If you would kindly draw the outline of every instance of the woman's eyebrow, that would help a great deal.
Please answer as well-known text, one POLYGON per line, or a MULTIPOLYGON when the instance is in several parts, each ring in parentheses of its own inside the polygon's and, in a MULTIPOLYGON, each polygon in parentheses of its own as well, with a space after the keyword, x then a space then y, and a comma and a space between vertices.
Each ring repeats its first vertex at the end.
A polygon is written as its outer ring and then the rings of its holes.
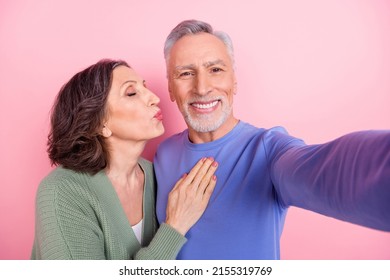
MULTIPOLYGON (((127 84, 130 83, 132 83, 136 84, 140 81, 132 80, 128 80, 124 82, 123 82, 121 86, 119 87, 122 88, 127 84)), ((147 82, 144 80, 141 81, 143 85, 147 82)))

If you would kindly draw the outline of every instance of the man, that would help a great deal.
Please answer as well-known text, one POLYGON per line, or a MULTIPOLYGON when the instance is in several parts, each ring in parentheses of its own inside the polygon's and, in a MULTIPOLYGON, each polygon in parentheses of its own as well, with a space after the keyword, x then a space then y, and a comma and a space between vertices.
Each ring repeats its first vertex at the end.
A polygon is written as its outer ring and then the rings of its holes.
POLYGON ((269 129, 257 128, 234 117, 233 110, 233 96, 236 92, 236 79, 234 71, 234 59, 232 43, 226 34, 214 31, 208 23, 191 20, 180 23, 168 36, 164 49, 167 68, 168 86, 171 100, 176 102, 187 124, 188 129, 164 141, 159 147, 154 161, 158 183, 157 214, 160 221, 164 220, 168 193, 181 174, 187 172, 196 161, 205 156, 213 156, 220 165, 217 173, 218 181, 208 207, 203 216, 187 234, 188 241, 179 255, 178 259, 280 259, 280 239, 288 206, 295 206, 361 225, 390 232, 390 131, 369 131, 350 134, 323 145, 307 145, 302 141, 291 136, 281 127, 269 129))

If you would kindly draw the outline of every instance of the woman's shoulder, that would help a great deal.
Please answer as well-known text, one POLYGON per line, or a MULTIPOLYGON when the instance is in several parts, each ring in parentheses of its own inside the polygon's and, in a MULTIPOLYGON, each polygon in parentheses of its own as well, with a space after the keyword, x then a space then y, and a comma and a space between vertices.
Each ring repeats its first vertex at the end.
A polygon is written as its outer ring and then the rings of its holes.
POLYGON ((82 189, 86 189, 85 187, 90 179, 90 175, 83 173, 79 173, 69 169, 59 166, 54 169, 45 177, 41 181, 38 188, 38 196, 46 195, 53 195, 61 193, 68 193, 66 194, 77 192, 82 189))
POLYGON ((70 180, 77 181, 81 177, 86 175, 82 173, 79 173, 70 169, 65 168, 61 166, 57 166, 56 168, 52 170, 42 179, 41 184, 46 185, 44 184, 49 184, 53 182, 59 183, 70 180))
POLYGON ((152 162, 146 159, 141 157, 138 161, 138 162, 145 172, 149 173, 153 173, 153 166, 152 162))
POLYGON ((138 161, 145 174, 146 182, 145 182, 147 186, 151 186, 151 189, 154 190, 157 184, 156 181, 154 172, 154 168, 152 162, 143 158, 140 158, 139 161, 138 161))

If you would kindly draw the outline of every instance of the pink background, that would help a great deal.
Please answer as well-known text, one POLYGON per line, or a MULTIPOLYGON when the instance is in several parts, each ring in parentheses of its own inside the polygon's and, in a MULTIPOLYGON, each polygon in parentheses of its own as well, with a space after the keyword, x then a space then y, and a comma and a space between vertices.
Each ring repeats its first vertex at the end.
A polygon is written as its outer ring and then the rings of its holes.
MULTIPOLYGON (((228 1, 224 0, 204 1, 102 1, 0 0, 0 173, 0 259, 29 259, 34 233, 34 197, 39 182, 51 169, 46 152, 49 113, 54 97, 63 83, 76 72, 104 57, 126 59, 148 82, 149 87, 161 97, 161 106, 165 115, 166 134, 149 144, 145 157, 151 159, 158 143, 164 138, 185 127, 175 105, 169 101, 162 48, 166 35, 180 20, 194 18, 207 21, 230 34, 235 44, 238 85, 239 92, 235 100, 235 113, 237 117, 261 127, 285 126, 291 134, 305 139, 307 143, 322 143, 354 130, 377 129, 389 129, 390 111, 390 2, 385 0, 362 0, 228 1)), ((291 208, 282 239, 282 259, 390 259, 390 234, 349 224, 302 210, 291 208)))

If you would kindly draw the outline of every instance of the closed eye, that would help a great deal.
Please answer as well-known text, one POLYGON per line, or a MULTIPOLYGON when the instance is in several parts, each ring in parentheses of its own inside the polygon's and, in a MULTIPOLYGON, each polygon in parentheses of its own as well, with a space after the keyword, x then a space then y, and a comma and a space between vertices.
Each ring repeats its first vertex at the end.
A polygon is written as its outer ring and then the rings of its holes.
POLYGON ((130 92, 126 93, 126 96, 130 96, 129 97, 137 95, 136 94, 136 92, 130 92))

